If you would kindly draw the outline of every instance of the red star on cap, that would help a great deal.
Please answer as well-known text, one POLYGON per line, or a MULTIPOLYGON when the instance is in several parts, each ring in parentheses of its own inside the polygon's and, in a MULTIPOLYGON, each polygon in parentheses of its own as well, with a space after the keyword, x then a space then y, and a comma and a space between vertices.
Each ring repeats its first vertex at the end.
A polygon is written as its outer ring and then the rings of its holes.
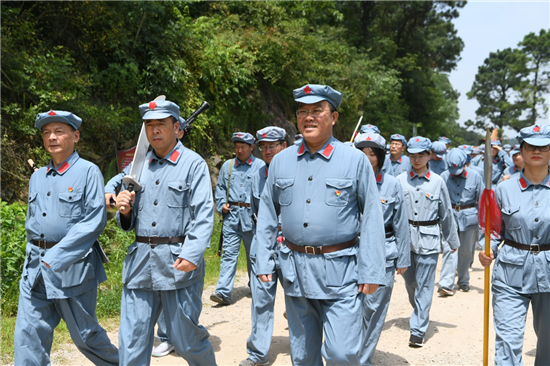
POLYGON ((263 136, 261 137, 266 138, 267 136, 267 134, 265 133, 261 135, 263 136))
POLYGON ((533 129, 533 131, 538 133, 539 131, 540 133, 540 127, 539 126, 535 126, 533 129))
POLYGON ((238 137, 241 137, 243 135, 239 134, 238 133, 238 137))
POLYGON ((311 88, 308 86, 307 85, 304 89, 304 93, 306 94, 310 94, 311 92, 311 88))
POLYGON ((415 141, 418 142, 420 141, 418 137, 415 141))
POLYGON ((396 136, 398 139, 400 137, 398 133, 396 136))
POLYGON ((154 110, 157 106, 156 102, 154 101, 153 101, 149 103, 149 109, 154 110))
POLYGON ((53 110, 49 112, 48 115, 52 116, 55 115, 56 115, 56 114, 53 110))
POLYGON ((367 136, 366 140, 369 141, 371 141, 372 140, 370 136, 367 136))
POLYGON ((457 167, 457 165, 455 164, 453 164, 453 167, 457 167))

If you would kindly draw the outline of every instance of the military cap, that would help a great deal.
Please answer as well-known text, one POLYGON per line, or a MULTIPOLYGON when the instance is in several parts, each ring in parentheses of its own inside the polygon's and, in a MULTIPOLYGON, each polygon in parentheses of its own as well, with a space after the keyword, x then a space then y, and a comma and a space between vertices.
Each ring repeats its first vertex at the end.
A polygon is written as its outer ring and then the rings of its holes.
POLYGON ((425 151, 429 153, 431 150, 432 144, 430 140, 424 137, 420 136, 416 136, 409 139, 409 140, 407 144, 407 151, 412 154, 419 153, 425 151))
POLYGON ((359 132, 360 133, 374 132, 375 133, 380 134, 380 131, 378 127, 374 125, 371 124, 361 125, 359 132))
POLYGON ((394 140, 403 142, 402 143, 404 147, 405 146, 407 145, 407 140, 406 142, 405 136, 404 136, 400 134, 393 134, 392 136, 391 134, 390 141, 394 140))
POLYGON ((470 145, 460 145, 460 148, 468 155, 472 154, 474 151, 473 147, 470 145))
POLYGON ((386 141, 380 134, 372 132, 369 132, 360 134, 355 138, 354 143, 356 148, 361 149, 366 147, 377 148, 381 149, 385 151, 386 141))
POLYGON ((235 143, 236 142, 241 142, 246 143, 250 145, 254 144, 255 140, 253 136, 249 133, 239 132, 235 132, 237 133, 233 133, 231 141, 235 143))
POLYGON ((491 140, 491 146, 502 146, 501 141, 497 139, 493 140, 491 140))
POLYGON ((467 162, 467 154, 463 149, 459 148, 453 148, 448 154, 446 159, 448 168, 450 174, 455 175, 460 175, 463 171, 464 167, 467 162))
POLYGON ((282 128, 273 126, 269 126, 257 131, 256 136, 258 142, 263 141, 269 142, 280 141, 284 141, 286 136, 286 131, 282 128))
POLYGON ((178 120, 179 120, 179 130, 181 131, 186 127, 187 123, 187 121, 183 118, 180 116, 178 120))
POLYGON ((57 110, 50 110, 49 112, 39 113, 36 118, 34 127, 40 129, 44 126, 49 123, 56 122, 67 124, 71 126, 77 131, 80 126, 83 120, 81 118, 70 112, 57 110))
POLYGON ((511 150, 510 153, 510 157, 512 157, 517 154, 520 153, 520 149, 519 148, 517 149, 515 148, 511 150))
POLYGON ((443 142, 450 145, 451 144, 451 140, 447 137, 443 136, 438 138, 438 141, 443 142))
POLYGON ((435 153, 438 158, 442 158, 444 157, 447 150, 445 143, 442 141, 437 141, 432 143, 431 150, 435 153))
POLYGON ((304 86, 293 91, 293 95, 296 102, 300 103, 309 104, 313 104, 319 102, 323 100, 326 100, 337 109, 339 107, 342 101, 342 94, 329 86, 312 84, 308 84, 304 86))
POLYGON ((163 98, 158 98, 153 101, 140 105, 139 108, 140 114, 143 120, 162 119, 172 116, 178 121, 180 116, 180 109, 178 105, 163 98))
POLYGON ((511 145, 509 144, 505 144, 503 147, 503 149, 507 152, 511 151, 511 145))
POLYGON ((543 146, 550 145, 550 127, 546 125, 535 125, 527 127, 520 130, 519 134, 516 136, 516 140, 520 143, 525 142, 531 145, 536 146, 543 146))

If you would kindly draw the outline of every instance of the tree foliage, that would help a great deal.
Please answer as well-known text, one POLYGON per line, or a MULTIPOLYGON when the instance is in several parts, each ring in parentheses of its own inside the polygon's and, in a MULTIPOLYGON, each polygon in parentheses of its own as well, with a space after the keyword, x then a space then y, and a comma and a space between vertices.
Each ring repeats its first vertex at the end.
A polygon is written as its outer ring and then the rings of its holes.
POLYGON ((227 154, 230 134, 237 130, 252 132, 265 126, 274 124, 286 128, 290 135, 295 132, 293 113, 295 106, 291 91, 307 83, 326 83, 343 92, 344 98, 335 132, 337 138, 348 140, 361 114, 364 122, 377 124, 384 134, 396 133, 409 134, 414 123, 421 134, 431 137, 450 133, 456 126, 456 94, 444 76, 455 67, 463 46, 451 21, 458 16, 458 9, 465 5, 464 1, 404 2, 330 2, 286 1, 226 2, 172 1, 168 2, 138 1, 113 2, 84 1, 80 2, 2 2, 2 155, 2 199, 11 201, 25 197, 28 157, 43 165, 48 158, 42 151, 40 134, 32 126, 37 113, 53 109, 69 110, 83 118, 82 137, 77 148, 81 156, 97 163, 108 179, 114 172, 114 152, 134 144, 140 128, 138 105, 163 94, 180 105, 183 117, 187 116, 205 100, 211 104, 209 111, 200 115, 185 143, 204 157, 214 154, 227 154))

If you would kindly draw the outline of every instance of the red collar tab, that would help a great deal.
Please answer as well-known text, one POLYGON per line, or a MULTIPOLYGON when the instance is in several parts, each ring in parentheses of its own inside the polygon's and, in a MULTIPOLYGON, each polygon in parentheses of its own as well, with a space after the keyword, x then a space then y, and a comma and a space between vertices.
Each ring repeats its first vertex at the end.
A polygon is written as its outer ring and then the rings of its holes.
POLYGON ((409 172, 410 178, 413 178, 415 174, 414 173, 412 170, 409 172))
POLYGON ((463 176, 466 178, 468 174, 468 171, 464 170, 463 176))
POLYGON ((174 150, 171 155, 169 159, 171 161, 175 163, 180 155, 180 152, 176 150, 174 150))
POLYGON ((235 166, 239 166, 240 164, 240 162, 238 158, 236 159, 235 160, 235 166))
POLYGON ((327 158, 329 158, 333 150, 333 146, 329 143, 325 148, 321 154, 327 158))
POLYGON ((376 181, 377 183, 381 183, 382 179, 382 175, 380 172, 376 177, 376 181))
POLYGON ((429 170, 425 175, 426 178, 429 179, 430 179, 431 175, 431 173, 429 170))
POLYGON ((156 102, 154 101, 150 102, 149 103, 149 109, 154 110, 157 106, 156 102))
POLYGON ((528 185, 527 182, 524 177, 521 177, 519 180, 519 182, 521 186, 522 189, 526 189, 528 185))
POLYGON ((247 162, 250 166, 252 163, 252 158, 249 158, 247 162))
POLYGON ((269 176, 268 175, 268 170, 266 166, 265 168, 265 177, 269 176))
POLYGON ((61 166, 57 168, 58 173, 62 174, 63 173, 70 167, 70 164, 65 161, 61 166))
POLYGON ((52 116, 56 115, 56 114, 52 109, 48 114, 48 115, 52 116))
POLYGON ((47 168, 47 172, 49 172, 51 168, 50 164, 52 163, 50 162, 49 161, 47 168))
POLYGON ((149 165, 152 161, 153 157, 152 153, 149 160, 149 165))
POLYGON ((402 157, 400 157, 398 161, 400 163, 402 163, 402 157))
POLYGON ((298 151, 298 155, 302 155, 303 154, 305 150, 305 146, 304 142, 302 142, 298 151))
POLYGON ((517 170, 517 166, 514 165, 513 170, 515 173, 517 170))
POLYGON ((311 88, 309 86, 305 86, 304 91, 305 94, 310 94, 311 92, 311 88))

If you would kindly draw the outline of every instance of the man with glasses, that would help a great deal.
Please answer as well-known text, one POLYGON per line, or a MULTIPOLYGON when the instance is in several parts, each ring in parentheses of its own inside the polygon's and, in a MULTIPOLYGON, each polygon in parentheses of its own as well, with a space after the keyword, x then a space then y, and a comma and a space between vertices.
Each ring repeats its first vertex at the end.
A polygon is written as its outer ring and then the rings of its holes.
POLYGON ((403 172, 407 171, 410 166, 410 162, 408 157, 403 154, 407 145, 406 140, 404 136, 399 134, 395 134, 390 136, 390 152, 389 161, 390 159, 392 170, 388 171, 391 175, 396 177, 403 172))
POLYGON ((246 253, 248 273, 250 277, 250 261, 249 257, 250 247, 253 236, 253 224, 251 215, 250 204, 251 181, 256 171, 264 166, 264 162, 252 155, 255 139, 250 133, 236 132, 232 137, 236 157, 225 162, 221 168, 215 192, 216 208, 223 216, 223 225, 222 230, 223 240, 219 279, 214 293, 210 296, 211 300, 222 305, 230 305, 241 242, 243 241, 246 253))
MULTIPOLYGON (((239 366, 252 366, 265 364, 269 361, 268 356, 273 331, 275 298, 277 286, 277 278, 281 279, 281 274, 277 259, 278 253, 274 253, 275 268, 272 274, 273 281, 263 283, 256 275, 256 257, 257 249, 256 240, 252 241, 250 252, 251 271, 250 284, 252 295, 251 315, 252 323, 252 332, 247 341, 247 348, 248 358, 240 362, 239 366)), ((285 140, 286 132, 283 128, 270 126, 256 132, 256 136, 263 159, 266 164, 264 168, 258 170, 252 179, 251 192, 251 210, 253 217, 257 217, 261 194, 268 176, 268 168, 274 156, 286 148, 287 144, 285 140)), ((282 233, 278 229, 277 243, 282 243, 282 233)))
POLYGON ((366 156, 361 151, 347 147, 332 136, 333 128, 339 117, 337 110, 342 100, 342 94, 329 86, 309 84, 293 91, 294 97, 298 103, 297 120, 298 127, 303 136, 303 142, 285 150, 275 156, 270 165, 269 174, 261 197, 256 235, 257 245, 257 274, 263 282, 273 281, 273 273, 276 267, 275 256, 277 252, 282 275, 289 329, 292 361, 294 365, 323 365, 322 356, 328 365, 359 365, 362 330, 362 294, 372 294, 385 280, 385 235, 378 191, 372 168, 366 156), (285 239, 278 250, 279 215, 285 239))

